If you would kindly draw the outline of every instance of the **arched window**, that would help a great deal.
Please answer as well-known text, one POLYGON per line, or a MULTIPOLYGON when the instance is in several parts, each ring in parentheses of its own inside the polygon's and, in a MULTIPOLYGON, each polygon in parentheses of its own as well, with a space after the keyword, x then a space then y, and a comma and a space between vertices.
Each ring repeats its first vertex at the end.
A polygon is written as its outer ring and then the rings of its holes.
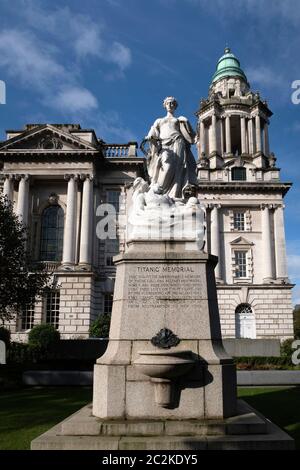
POLYGON ((246 181, 246 168, 242 167, 233 167, 231 170, 231 177, 232 181, 246 181))
POLYGON ((239 305, 238 306, 235 311, 236 325, 236 338, 243 338, 256 339, 256 332, 255 317, 251 307, 249 304, 244 303, 239 305))
POLYGON ((64 213, 62 208, 58 205, 53 205, 48 207, 43 211, 41 221, 41 232, 40 255, 40 260, 45 261, 61 261, 62 257, 63 242, 64 220, 64 213))

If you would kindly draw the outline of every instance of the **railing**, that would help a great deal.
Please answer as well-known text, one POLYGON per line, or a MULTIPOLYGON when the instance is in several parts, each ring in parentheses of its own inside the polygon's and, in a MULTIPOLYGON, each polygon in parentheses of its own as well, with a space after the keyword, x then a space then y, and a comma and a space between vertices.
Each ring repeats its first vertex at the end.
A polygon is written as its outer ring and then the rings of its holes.
POLYGON ((135 142, 130 142, 127 144, 103 144, 103 148, 105 156, 109 158, 136 157, 137 155, 137 143, 135 142))
POLYGON ((61 264, 60 262, 52 261, 42 261, 41 263, 44 267, 46 271, 51 272, 53 272, 57 270, 57 269, 61 264))

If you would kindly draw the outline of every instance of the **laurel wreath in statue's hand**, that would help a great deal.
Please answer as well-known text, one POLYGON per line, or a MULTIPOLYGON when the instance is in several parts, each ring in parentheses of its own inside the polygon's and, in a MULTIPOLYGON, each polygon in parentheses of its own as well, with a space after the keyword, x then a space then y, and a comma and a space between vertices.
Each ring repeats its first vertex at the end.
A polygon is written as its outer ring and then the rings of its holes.
POLYGON ((154 145, 156 149, 156 153, 159 154, 161 150, 162 145, 161 144, 161 139, 154 137, 149 137, 151 138, 145 137, 142 141, 140 145, 140 148, 147 159, 151 158, 151 145, 154 145), (146 147, 147 143, 149 147, 147 149, 146 147))

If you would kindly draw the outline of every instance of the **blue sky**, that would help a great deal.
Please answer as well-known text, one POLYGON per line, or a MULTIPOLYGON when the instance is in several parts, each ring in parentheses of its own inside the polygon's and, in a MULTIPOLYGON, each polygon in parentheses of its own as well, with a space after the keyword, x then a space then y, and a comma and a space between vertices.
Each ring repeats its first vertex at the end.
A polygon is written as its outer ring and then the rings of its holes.
POLYGON ((227 43, 239 59, 253 90, 259 90, 274 113, 270 128, 270 144, 277 157, 278 166, 282 168, 282 180, 294 182, 294 186, 286 198, 286 230, 290 277, 297 285, 294 290, 294 301, 300 304, 300 167, 298 154, 300 135, 300 106, 291 102, 291 85, 294 80, 300 80, 300 0, 94 0, 78 1, 0 0, 0 79, 5 81, 7 88, 7 105, 0 105, 0 139, 5 139, 4 129, 22 128, 26 122, 78 122, 84 127, 93 127, 102 139, 111 142, 141 141, 154 119, 163 112, 161 106, 164 96, 175 95, 179 102, 179 114, 186 115, 195 126, 195 112, 201 97, 207 96, 208 87, 218 59, 222 54, 227 43))

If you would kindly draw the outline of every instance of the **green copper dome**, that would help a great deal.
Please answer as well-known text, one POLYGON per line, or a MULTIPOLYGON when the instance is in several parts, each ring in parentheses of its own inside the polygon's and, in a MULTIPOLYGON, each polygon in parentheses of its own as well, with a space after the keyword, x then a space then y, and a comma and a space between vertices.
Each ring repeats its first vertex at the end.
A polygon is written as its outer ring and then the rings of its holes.
POLYGON ((217 64, 216 70, 214 74, 212 79, 212 83, 214 83, 220 79, 225 77, 234 76, 238 76, 242 78, 247 82, 247 78, 243 71, 240 67, 240 62, 231 51, 227 46, 224 51, 224 55, 220 58, 217 64))

